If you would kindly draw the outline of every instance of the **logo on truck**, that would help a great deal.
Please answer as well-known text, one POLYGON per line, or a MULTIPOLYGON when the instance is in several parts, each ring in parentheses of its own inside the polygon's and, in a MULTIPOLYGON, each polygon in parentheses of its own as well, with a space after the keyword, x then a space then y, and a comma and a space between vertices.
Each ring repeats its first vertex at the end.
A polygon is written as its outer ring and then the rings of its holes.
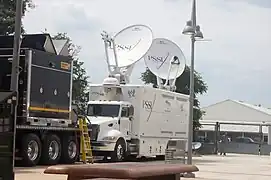
POLYGON ((143 108, 147 110, 151 110, 153 106, 153 105, 152 101, 145 101, 144 99, 143 104, 143 108))
POLYGON ((70 64, 66 62, 61 62, 60 66, 62 70, 63 69, 66 70, 70 70, 70 64))
POLYGON ((135 89, 130 89, 132 90, 128 90, 128 94, 129 98, 135 97, 135 89))

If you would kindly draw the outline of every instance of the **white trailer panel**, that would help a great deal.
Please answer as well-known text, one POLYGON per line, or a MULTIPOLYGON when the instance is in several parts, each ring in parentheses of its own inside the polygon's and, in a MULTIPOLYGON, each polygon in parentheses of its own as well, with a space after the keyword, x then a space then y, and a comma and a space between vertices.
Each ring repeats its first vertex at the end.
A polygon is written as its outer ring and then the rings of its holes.
MULTIPOLYGON (((119 93, 122 95, 119 96, 119 101, 126 101, 131 103, 134 107, 134 118, 131 123, 131 138, 135 138, 140 140, 139 149, 139 155, 146 156, 164 155, 167 143, 169 139, 181 139, 186 140, 188 137, 188 124, 189 102, 189 96, 177 93, 142 85, 121 85, 119 93)), ((101 85, 96 85, 91 87, 90 94, 90 100, 108 100, 104 93, 104 87, 101 85)))

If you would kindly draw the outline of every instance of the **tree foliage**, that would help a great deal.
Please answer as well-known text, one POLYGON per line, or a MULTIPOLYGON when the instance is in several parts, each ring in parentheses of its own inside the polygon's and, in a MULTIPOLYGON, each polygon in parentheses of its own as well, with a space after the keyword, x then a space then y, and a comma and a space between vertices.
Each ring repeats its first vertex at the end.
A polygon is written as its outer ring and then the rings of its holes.
POLYGON ((63 39, 68 40, 69 46, 69 53, 71 57, 73 60, 73 79, 72 98, 74 103, 77 104, 82 111, 85 111, 87 102, 88 100, 88 91, 87 93, 88 87, 88 78, 87 73, 84 67, 83 68, 84 62, 80 61, 78 57, 78 55, 80 51, 81 48, 78 46, 72 43, 71 39, 68 37, 66 33, 59 33, 52 38, 54 39, 61 40, 63 39))
MULTIPOLYGON (((15 28, 15 24, 16 6, 16 0, 0 0, 0 35, 5 35, 14 33, 15 28)), ((23 10, 22 12, 24 17, 26 11, 30 8, 34 8, 34 3, 33 5, 32 0, 23 0, 23 10)), ((23 26, 22 27, 22 33, 24 33, 25 32, 23 26)))
MULTIPOLYGON (((194 79, 194 89, 195 93, 194 98, 195 96, 194 105, 194 106, 198 108, 194 108, 194 115, 193 117, 194 121, 193 125, 194 129, 197 129, 201 127, 200 123, 199 121, 204 113, 204 112, 199 109, 200 102, 199 101, 197 98, 197 95, 200 94, 206 93, 208 88, 206 83, 203 80, 200 74, 196 72, 194 74, 195 81, 194 79)), ((176 92, 189 95, 190 79, 190 69, 187 65, 183 73, 180 77, 177 78, 176 83, 176 92)), ((150 83, 154 85, 154 87, 157 87, 157 82, 156 77, 149 69, 145 69, 147 70, 141 75, 141 80, 146 84, 150 84, 150 83)))

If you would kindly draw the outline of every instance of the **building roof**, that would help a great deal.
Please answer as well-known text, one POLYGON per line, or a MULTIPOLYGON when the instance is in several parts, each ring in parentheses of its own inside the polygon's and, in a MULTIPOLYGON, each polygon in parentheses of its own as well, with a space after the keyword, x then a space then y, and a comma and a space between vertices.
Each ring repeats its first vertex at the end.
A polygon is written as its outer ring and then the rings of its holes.
POLYGON ((262 132, 267 133, 268 125, 271 125, 271 109, 258 105, 254 105, 246 102, 235 100, 228 99, 223 101, 210 105, 206 107, 202 108, 206 113, 201 121, 203 125, 202 130, 214 130, 214 123, 218 122, 222 123, 220 127, 222 132, 223 131, 249 132, 259 132, 259 125, 261 124, 263 127, 262 132))
POLYGON ((202 108, 203 109, 209 108, 209 107, 217 105, 223 103, 227 101, 229 101, 245 106, 261 112, 266 114, 271 115, 271 108, 264 107, 260 105, 254 105, 247 102, 235 100, 230 99, 226 99, 228 100, 221 101, 210 105, 202 108))
POLYGON ((229 101, 234 101, 232 102, 238 103, 242 105, 253 109, 269 115, 271 115, 271 109, 269 108, 264 107, 260 105, 254 105, 243 101, 231 100, 229 101))

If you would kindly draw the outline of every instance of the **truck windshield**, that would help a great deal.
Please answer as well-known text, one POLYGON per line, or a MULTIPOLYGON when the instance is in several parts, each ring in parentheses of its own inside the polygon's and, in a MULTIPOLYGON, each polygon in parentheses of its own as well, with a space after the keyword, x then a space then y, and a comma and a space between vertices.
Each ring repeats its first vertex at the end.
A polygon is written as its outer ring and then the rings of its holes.
POLYGON ((119 115, 120 105, 110 104, 89 104, 88 106, 87 115, 90 116, 101 116, 114 117, 118 117, 119 115))

